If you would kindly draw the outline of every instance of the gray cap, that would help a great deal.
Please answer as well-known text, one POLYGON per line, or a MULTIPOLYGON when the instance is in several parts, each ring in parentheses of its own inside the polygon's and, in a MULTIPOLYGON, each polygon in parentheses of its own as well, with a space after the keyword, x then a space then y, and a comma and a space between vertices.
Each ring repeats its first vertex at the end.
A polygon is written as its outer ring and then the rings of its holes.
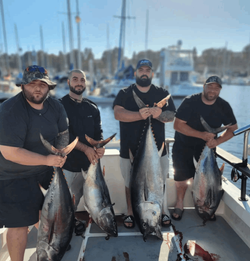
POLYGON ((206 84, 216 83, 219 84, 222 89, 222 83, 221 79, 217 76, 211 76, 205 81, 205 85, 206 84))
POLYGON ((44 82, 48 84, 50 90, 54 89, 56 87, 56 83, 51 81, 49 78, 47 70, 45 68, 35 65, 31 65, 33 66, 28 66, 24 71, 22 80, 21 81, 21 82, 16 83, 16 86, 26 85, 35 80, 39 80, 44 82))

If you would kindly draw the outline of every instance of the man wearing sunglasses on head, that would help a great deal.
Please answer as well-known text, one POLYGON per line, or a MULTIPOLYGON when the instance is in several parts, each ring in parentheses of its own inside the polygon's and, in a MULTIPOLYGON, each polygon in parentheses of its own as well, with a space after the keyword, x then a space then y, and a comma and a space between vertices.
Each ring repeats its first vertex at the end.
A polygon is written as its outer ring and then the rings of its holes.
POLYGON ((66 113, 60 102, 54 99, 49 96, 49 91, 55 88, 56 84, 49 79, 47 70, 39 66, 34 65, 25 68, 22 81, 16 85, 21 87, 21 92, 4 102, 0 107, 0 225, 7 227, 7 244, 11 260, 14 261, 22 261, 27 241, 28 226, 38 223, 39 217, 39 210, 41 210, 44 198, 41 192, 39 184, 47 190, 53 173, 53 167, 62 167, 67 159, 52 154, 51 156, 40 140, 40 134, 54 146, 60 149, 67 145, 69 138, 66 113))

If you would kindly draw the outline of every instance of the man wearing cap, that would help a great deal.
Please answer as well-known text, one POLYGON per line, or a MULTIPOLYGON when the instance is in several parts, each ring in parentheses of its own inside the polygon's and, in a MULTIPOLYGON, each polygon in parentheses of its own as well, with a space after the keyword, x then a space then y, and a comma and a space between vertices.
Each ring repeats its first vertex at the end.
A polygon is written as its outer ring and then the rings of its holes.
POLYGON ((22 261, 23 259, 27 240, 28 226, 38 223, 39 217, 39 210, 41 210, 44 198, 40 189, 39 184, 47 189, 53 173, 53 167, 62 167, 67 159, 52 154, 51 156, 40 140, 40 134, 54 146, 60 149, 64 147, 68 144, 68 130, 66 113, 59 101, 49 97, 49 91, 55 88, 56 84, 49 79, 47 70, 39 66, 34 65, 26 68, 24 72, 22 82, 15 84, 21 87, 21 92, 4 102, 0 107, 0 224, 8 228, 7 235, 7 244, 11 260, 14 261, 22 261))
MULTIPOLYGON (((177 196, 177 200, 174 211, 171 216, 175 220, 179 220, 182 218, 183 208, 183 202, 188 183, 192 182, 195 172, 195 167, 193 161, 193 157, 198 161, 205 144, 210 148, 214 148, 220 144, 232 138, 233 136, 233 131, 237 129, 237 123, 231 107, 225 100, 219 97, 220 92, 222 88, 222 80, 217 76, 210 76, 204 84, 202 93, 194 94, 185 98, 176 112, 174 124, 175 134, 175 141, 173 147, 172 154, 174 170, 175 171, 174 178, 176 186, 177 196), (211 128, 219 128, 222 124, 225 125, 231 124, 232 125, 217 138, 215 134, 206 132, 200 120, 201 115, 211 128)), ((216 218, 215 215, 210 220, 215 222, 216 218)))
MULTIPOLYGON (((64 171, 71 193, 75 195, 75 207, 77 207, 83 194, 83 184, 84 180, 81 171, 87 171, 91 163, 94 164, 98 162, 98 159, 104 155, 105 149, 103 148, 93 148, 86 139, 85 134, 94 139, 95 140, 101 140, 103 139, 101 122, 99 109, 98 109, 97 105, 88 99, 82 97, 82 95, 86 88, 86 77, 84 71, 77 69, 70 71, 67 82, 69 86, 69 94, 68 94, 60 99, 66 111, 69 121, 69 126, 70 142, 79 137, 78 143, 73 150, 68 156, 64 167, 64 171)), ((83 224, 77 219, 75 229, 76 234, 82 234, 84 230, 83 224)))
MULTIPOLYGON (((160 108, 154 105, 169 95, 168 91, 162 88, 156 86, 151 83, 154 74, 151 60, 143 59, 137 63, 136 72, 135 70, 136 83, 124 89, 120 90, 113 104, 115 119, 120 121, 120 164, 121 172, 123 176, 125 184, 125 191, 127 203, 127 215, 124 220, 124 226, 127 228, 132 228, 135 224, 133 214, 129 188, 131 163, 129 157, 129 149, 134 156, 146 121, 149 116, 153 117, 151 121, 157 144, 159 151, 165 139, 165 123, 173 121, 175 111, 175 107, 172 98, 170 98, 167 104, 160 108), (133 97, 133 90, 138 97, 142 100, 147 107, 140 110, 133 97)), ((166 148, 164 147, 161 160, 161 164, 164 175, 166 176, 168 167, 168 156, 166 153, 166 148)), ((162 219, 162 226, 169 226, 171 222, 170 218, 164 213, 162 219)))

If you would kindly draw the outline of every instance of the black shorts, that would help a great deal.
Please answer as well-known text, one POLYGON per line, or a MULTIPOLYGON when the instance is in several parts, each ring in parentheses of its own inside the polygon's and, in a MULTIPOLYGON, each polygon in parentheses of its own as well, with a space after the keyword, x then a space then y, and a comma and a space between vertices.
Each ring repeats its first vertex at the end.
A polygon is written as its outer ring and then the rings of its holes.
POLYGON ((39 186, 39 184, 46 189, 47 189, 50 183, 52 176, 53 172, 53 168, 49 168, 48 172, 38 176, 8 180, 0 180, 0 226, 11 227, 24 227, 32 225, 38 222, 39 218, 39 212, 42 208, 44 197, 39 186))
POLYGON ((201 152, 202 148, 196 149, 193 147, 187 147, 181 146, 174 144, 173 147, 172 152, 172 156, 174 172, 174 180, 177 181, 184 181, 194 177, 195 173, 194 158, 195 156, 197 163, 201 152))

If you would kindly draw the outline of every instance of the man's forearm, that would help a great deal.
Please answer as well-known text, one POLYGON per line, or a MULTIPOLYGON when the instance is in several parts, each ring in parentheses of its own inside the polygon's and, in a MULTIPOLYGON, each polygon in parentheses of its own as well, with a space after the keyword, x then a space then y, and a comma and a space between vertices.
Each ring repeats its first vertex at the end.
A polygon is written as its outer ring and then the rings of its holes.
POLYGON ((173 111, 163 111, 156 119, 163 123, 172 122, 174 119, 175 112, 173 111))
POLYGON ((14 147, 4 146, 0 145, 0 150, 2 154, 5 159, 19 164, 22 165, 35 166, 42 165, 46 165, 47 163, 47 157, 34 152, 29 151, 23 148, 14 147))
POLYGON ((139 111, 138 112, 126 110, 125 108, 121 107, 115 107, 114 110, 115 119, 120 121, 123 122, 132 122, 136 121, 143 120, 143 119, 139 111))
POLYGON ((79 141, 78 141, 74 149, 76 149, 85 153, 86 155, 86 150, 87 150, 89 146, 79 141))

